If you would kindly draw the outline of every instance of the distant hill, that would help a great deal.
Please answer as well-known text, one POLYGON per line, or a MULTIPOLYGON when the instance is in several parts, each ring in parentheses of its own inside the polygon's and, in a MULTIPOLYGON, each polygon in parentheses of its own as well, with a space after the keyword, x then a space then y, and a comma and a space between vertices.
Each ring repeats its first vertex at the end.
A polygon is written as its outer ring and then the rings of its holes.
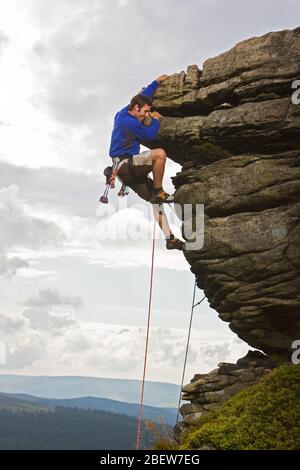
MULTIPOLYGON (((6 394, 0 393, 0 409, 1 407, 1 397, 5 396, 11 400, 20 401, 24 404, 24 410, 28 406, 30 412, 30 404, 42 408, 53 409, 56 407, 62 407, 84 409, 88 409, 101 410, 134 417, 138 418, 140 405, 94 397, 85 397, 69 399, 61 399, 43 398, 25 394, 6 394)), ((164 423, 174 426, 176 421, 177 409, 173 408, 169 408, 151 407, 147 405, 143 405, 143 418, 159 422, 161 416, 164 423)))
POLYGON ((53 411, 55 407, 50 404, 35 402, 30 401, 11 395, 4 394, 0 392, 0 410, 9 410, 13 412, 18 411, 26 411, 30 412, 41 411, 53 411))
MULTIPOLYGON (((140 400, 141 386, 141 382, 136 380, 114 379, 73 376, 33 376, 0 374, 0 392, 15 394, 18 393, 23 393, 43 398, 76 398, 87 397, 105 398, 134 404, 138 404, 140 400)), ((180 386, 175 384, 152 382, 147 381, 145 385, 144 404, 151 406, 157 406, 165 408, 177 408, 180 386)))

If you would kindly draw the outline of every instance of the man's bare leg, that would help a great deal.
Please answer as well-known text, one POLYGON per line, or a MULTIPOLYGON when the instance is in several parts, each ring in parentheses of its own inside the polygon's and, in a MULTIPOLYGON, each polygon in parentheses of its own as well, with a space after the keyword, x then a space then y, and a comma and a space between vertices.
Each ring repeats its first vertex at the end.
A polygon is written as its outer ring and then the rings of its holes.
POLYGON ((170 195, 163 189, 162 184, 164 174, 166 158, 166 152, 161 148, 151 150, 152 169, 153 177, 153 193, 150 199, 151 203, 159 204, 162 203, 174 203, 174 195, 170 195))
POLYGON ((165 169, 166 156, 166 152, 161 148, 157 148, 159 149, 155 149, 151 150, 152 164, 152 171, 153 175, 154 189, 162 187, 162 183, 165 169))
POLYGON ((184 242, 183 242, 179 239, 176 238, 172 233, 166 216, 162 204, 153 204, 153 210, 155 218, 164 234, 166 238, 166 248, 169 249, 177 249, 181 251, 183 251, 184 247, 184 242))
POLYGON ((153 209, 154 216, 160 227, 167 239, 168 238, 169 238, 171 234, 171 230, 166 216, 163 208, 162 205, 154 204, 152 205, 153 209))

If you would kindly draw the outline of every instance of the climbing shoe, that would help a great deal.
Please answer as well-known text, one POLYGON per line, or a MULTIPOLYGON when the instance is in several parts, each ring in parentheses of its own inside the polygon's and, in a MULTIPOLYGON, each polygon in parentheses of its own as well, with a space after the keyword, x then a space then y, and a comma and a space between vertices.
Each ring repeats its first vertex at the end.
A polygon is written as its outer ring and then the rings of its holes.
POLYGON ((169 250, 176 249, 182 251, 183 251, 184 247, 184 242, 177 238, 172 234, 169 236, 171 237, 166 239, 166 248, 169 250))
POLYGON ((154 191, 151 196, 150 199, 150 203, 154 204, 169 203, 173 203, 174 201, 174 195, 171 195, 166 192, 162 189, 158 192, 154 191))

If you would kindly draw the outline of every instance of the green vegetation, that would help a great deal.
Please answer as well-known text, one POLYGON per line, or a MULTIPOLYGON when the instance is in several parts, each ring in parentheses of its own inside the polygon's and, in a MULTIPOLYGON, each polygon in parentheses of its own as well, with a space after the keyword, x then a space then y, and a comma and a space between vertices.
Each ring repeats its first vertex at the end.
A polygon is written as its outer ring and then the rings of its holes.
MULTIPOLYGON (((53 411, 38 411, 30 412, 22 410, 10 410, 6 409, 0 410, 0 450, 21 450, 25 449, 38 450, 52 450, 56 449, 67 450, 89 450, 134 449, 137 429, 137 420, 133 417, 96 410, 84 410, 58 407, 53 411)), ((143 422, 142 424, 142 440, 140 448, 149 448, 152 442, 143 422)))
POLYGON ((180 449, 197 449, 208 445, 216 449, 238 449, 243 450, 266 449, 300 449, 300 366, 290 365, 281 365, 272 372, 264 377, 260 383, 238 393, 210 414, 196 421, 183 438, 180 449))

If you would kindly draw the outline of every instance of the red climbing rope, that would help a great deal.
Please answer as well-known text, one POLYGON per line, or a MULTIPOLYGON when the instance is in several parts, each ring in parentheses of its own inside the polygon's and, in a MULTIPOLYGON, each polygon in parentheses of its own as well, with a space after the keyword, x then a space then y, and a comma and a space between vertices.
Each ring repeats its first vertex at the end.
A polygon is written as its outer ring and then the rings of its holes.
POLYGON ((146 340, 144 360, 144 364, 141 395, 140 405, 140 409, 138 421, 138 427, 137 434, 136 445, 135 449, 138 450, 141 437, 141 422, 143 410, 143 405, 144 391, 146 371, 149 336, 150 326, 151 307, 152 297, 153 274, 154 266, 155 240, 156 218, 154 218, 153 236, 152 249, 151 273, 150 280, 149 298, 148 309, 148 316, 147 329, 146 340))

